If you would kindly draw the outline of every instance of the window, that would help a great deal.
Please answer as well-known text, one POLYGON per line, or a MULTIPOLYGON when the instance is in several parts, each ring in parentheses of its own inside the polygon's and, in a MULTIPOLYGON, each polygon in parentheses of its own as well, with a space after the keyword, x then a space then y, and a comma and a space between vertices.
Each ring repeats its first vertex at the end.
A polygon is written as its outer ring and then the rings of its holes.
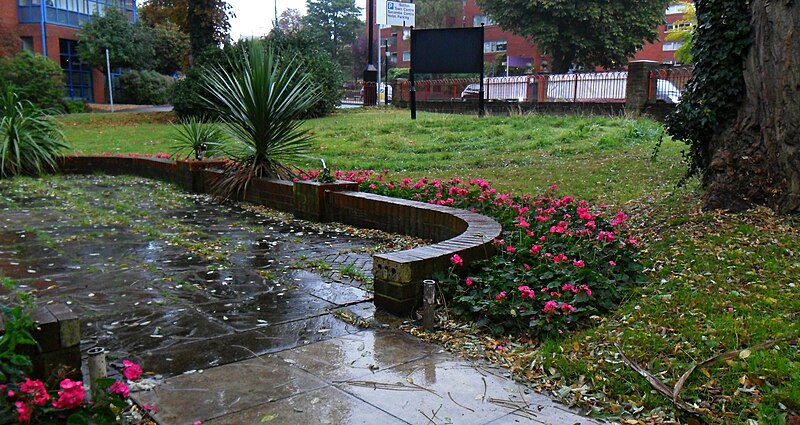
POLYGON ((410 29, 404 29, 403 32, 403 40, 409 40, 410 38, 410 29))
POLYGON ((494 41, 488 41, 484 42, 484 53, 507 52, 507 40, 496 40, 494 41))
POLYGON ((405 62, 407 62, 411 60, 411 58, 410 51, 404 51, 402 55, 402 60, 405 62))
POLYGON ((694 26, 694 24, 689 22, 675 22, 677 23, 669 24, 665 25, 665 32, 667 32, 677 30, 682 30, 686 29, 687 30, 694 26))
POLYGON ((678 49, 683 43, 682 41, 668 41, 664 43, 662 47, 662 51, 674 51, 678 49))
POLYGON ((61 66, 64 71, 66 97, 72 99, 78 99, 92 101, 91 68, 83 64, 77 54, 77 40, 59 39, 60 52, 59 53, 61 66))
POLYGON ((478 27, 482 24, 487 25, 485 26, 495 25, 495 23, 492 19, 485 15, 475 15, 473 18, 473 25, 474 27, 478 27))
POLYGON ((685 13, 686 9, 686 5, 682 4, 673 4, 669 6, 668 6, 665 12, 666 15, 677 14, 681 14, 685 13))
POLYGON ((33 37, 31 36, 23 36, 25 37, 20 37, 21 45, 21 50, 24 51, 28 51, 33 52, 34 50, 34 44, 33 37))

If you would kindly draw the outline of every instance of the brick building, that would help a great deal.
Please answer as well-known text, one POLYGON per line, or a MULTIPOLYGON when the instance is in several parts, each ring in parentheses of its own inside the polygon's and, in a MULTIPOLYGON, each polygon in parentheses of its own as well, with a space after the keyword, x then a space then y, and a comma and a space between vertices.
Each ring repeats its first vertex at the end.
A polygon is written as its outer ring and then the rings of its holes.
POLYGON ((107 8, 116 8, 121 10, 134 21, 136 20, 136 0, 0 0, 0 22, 3 30, 19 38, 19 50, 26 50, 43 55, 60 64, 64 71, 65 89, 65 98, 95 102, 105 102, 104 83, 104 76, 101 70, 91 68, 81 63, 77 55, 77 38, 76 33, 81 23, 91 20, 93 14, 103 14, 107 8))
MULTIPOLYGON (((485 25, 484 41, 484 61, 490 64, 490 74, 497 55, 504 54, 508 58, 512 58, 512 63, 524 63, 532 72, 537 73, 542 71, 542 63, 547 60, 541 53, 535 44, 520 36, 511 33, 504 30, 483 13, 475 0, 464 0, 463 15, 459 26, 470 27, 485 25)), ((683 18, 683 9, 678 5, 668 7, 665 11, 665 24, 658 27, 659 41, 654 43, 646 43, 642 49, 638 51, 632 60, 653 60, 666 65, 676 65, 674 54, 680 44, 676 42, 668 42, 664 40, 666 33, 673 26, 675 22, 683 18)), ((388 45, 390 67, 402 67, 406 68, 410 66, 410 32, 409 28, 392 27, 381 29, 381 39, 387 41, 388 45)), ((380 58, 385 57, 386 49, 382 40, 380 48, 380 58)))

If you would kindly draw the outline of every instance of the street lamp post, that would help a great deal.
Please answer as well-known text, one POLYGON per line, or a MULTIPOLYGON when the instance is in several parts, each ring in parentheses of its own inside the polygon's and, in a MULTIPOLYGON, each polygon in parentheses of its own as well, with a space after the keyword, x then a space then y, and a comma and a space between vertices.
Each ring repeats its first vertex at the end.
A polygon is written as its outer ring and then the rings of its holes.
POLYGON ((388 77, 391 52, 389 51, 388 40, 384 40, 385 56, 385 88, 385 105, 387 105, 391 102, 389 100, 390 90, 390 86, 388 77))
POLYGON ((363 74, 364 86, 363 106, 374 106, 377 102, 377 81, 378 77, 377 70, 373 61, 374 42, 375 10, 375 0, 368 0, 368 7, 367 25, 368 29, 368 64, 363 74))

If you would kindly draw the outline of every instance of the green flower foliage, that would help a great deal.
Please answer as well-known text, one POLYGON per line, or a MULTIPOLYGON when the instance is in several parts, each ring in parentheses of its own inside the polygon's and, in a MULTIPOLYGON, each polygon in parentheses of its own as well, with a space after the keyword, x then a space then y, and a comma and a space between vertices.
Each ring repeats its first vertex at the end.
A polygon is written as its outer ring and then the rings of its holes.
MULTIPOLYGON (((370 171, 348 172, 335 172, 335 178, 359 182, 360 190, 435 204, 470 210, 493 217, 503 225, 503 239, 494 241, 499 254, 467 268, 458 254, 453 256, 449 273, 439 276, 440 286, 451 310, 486 327, 497 335, 526 334, 539 338, 564 333, 592 316, 614 309, 632 287, 644 281, 643 269, 637 260, 638 241, 628 236, 628 215, 622 211, 612 213, 605 204, 593 205, 569 196, 557 196, 551 191, 539 197, 499 192, 483 179, 466 180, 456 179, 445 181, 423 178, 415 182, 408 178, 398 182, 385 182, 385 175, 370 171)), ((315 178, 317 172, 309 172, 302 178, 315 178)))
POLYGON ((710 163, 709 144, 713 136, 736 117, 737 110, 745 95, 743 67, 744 58, 752 41, 750 18, 747 2, 732 0, 697 0, 696 7, 698 26, 693 41, 694 71, 682 101, 667 119, 668 132, 677 140, 684 141, 690 147, 686 157, 689 163, 688 176, 701 175, 710 163))

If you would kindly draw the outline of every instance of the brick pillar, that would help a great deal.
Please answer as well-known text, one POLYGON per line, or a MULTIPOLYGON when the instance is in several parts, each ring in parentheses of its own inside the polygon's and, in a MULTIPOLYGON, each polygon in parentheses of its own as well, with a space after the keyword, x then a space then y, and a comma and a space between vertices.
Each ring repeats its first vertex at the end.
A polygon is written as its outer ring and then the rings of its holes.
MULTIPOLYGON (((32 320, 36 323, 37 327, 32 333, 33 338, 39 345, 22 345, 18 347, 20 353, 30 356, 33 364, 32 377, 44 380, 56 375, 65 367, 71 372, 69 376, 75 379, 81 379, 80 326, 77 316, 66 306, 58 304, 37 307, 29 313, 32 320)), ((4 330, 3 321, 0 315, 0 335, 4 330)))
POLYGON ((640 113, 648 100, 651 89, 650 72, 658 68, 661 65, 655 61, 641 60, 643 61, 633 61, 629 63, 626 87, 626 112, 630 112, 637 116, 640 113))
POLYGON ((347 181, 338 181, 330 183, 324 183, 316 181, 295 181, 293 186, 294 198, 294 216, 301 219, 320 222, 329 221, 325 212, 325 202, 326 192, 331 191, 358 191, 358 183, 347 181))

